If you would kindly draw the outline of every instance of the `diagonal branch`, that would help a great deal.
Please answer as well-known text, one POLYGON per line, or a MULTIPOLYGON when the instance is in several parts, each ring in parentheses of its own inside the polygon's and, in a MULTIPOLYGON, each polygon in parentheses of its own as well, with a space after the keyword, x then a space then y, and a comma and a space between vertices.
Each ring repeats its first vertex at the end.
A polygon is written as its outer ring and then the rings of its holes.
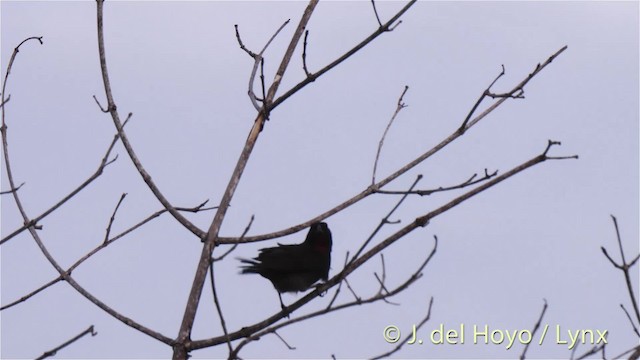
POLYGON ((95 336, 98 334, 94 330, 94 326, 92 325, 82 332, 71 339, 51 350, 45 352, 39 357, 36 359, 39 360, 44 359, 48 357, 55 356, 59 350, 60 350, 75 342, 89 333, 91 336, 95 336))
POLYGON ((282 60, 272 84, 269 89, 263 105, 266 111, 259 113, 249 134, 222 198, 218 209, 209 228, 197 267, 192 286, 187 302, 174 351, 173 357, 179 359, 186 358, 188 353, 187 347, 208 269, 210 265, 213 248, 216 244, 220 228, 232 198, 266 119, 265 115, 270 108, 270 104, 280 84, 297 44, 309 20, 318 1, 312 0, 308 5, 296 29, 282 60))
MULTIPOLYGON (((531 332, 531 337, 533 338, 540 327, 543 318, 545 314, 548 307, 548 305, 546 299, 544 299, 544 303, 543 308, 539 317, 531 332)), ((527 342, 520 357, 520 360, 524 360, 527 351, 531 342, 527 342)))
MULTIPOLYGON (((549 141, 547 146, 543 153, 538 155, 488 182, 471 190, 457 197, 440 207, 415 219, 410 223, 373 247, 345 267, 342 271, 325 282, 294 303, 288 306, 288 312, 281 311, 258 323, 248 326, 229 334, 229 339, 234 340, 250 336, 255 333, 266 328, 291 313, 338 284, 356 269, 389 246, 413 231, 417 228, 426 226, 430 220, 474 196, 527 169, 548 160, 556 160, 574 158, 576 157, 552 157, 547 155, 551 146, 560 144, 559 142, 549 141)), ((217 345, 226 341, 226 336, 218 337, 190 342, 190 348, 195 349, 217 345)))

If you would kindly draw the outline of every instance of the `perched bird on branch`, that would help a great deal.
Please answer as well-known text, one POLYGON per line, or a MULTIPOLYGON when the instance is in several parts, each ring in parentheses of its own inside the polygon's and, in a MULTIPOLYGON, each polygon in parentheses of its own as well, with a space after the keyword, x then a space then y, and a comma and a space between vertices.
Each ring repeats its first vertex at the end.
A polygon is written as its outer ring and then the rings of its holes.
POLYGON ((304 242, 299 244, 291 245, 285 245, 278 243, 277 247, 259 249, 259 255, 252 260, 239 258, 242 263, 241 274, 258 274, 270 280, 278 292, 281 308, 285 309, 281 296, 282 292, 295 292, 304 291, 320 280, 327 280, 331 261, 332 235, 326 223, 320 222, 312 224, 304 242))

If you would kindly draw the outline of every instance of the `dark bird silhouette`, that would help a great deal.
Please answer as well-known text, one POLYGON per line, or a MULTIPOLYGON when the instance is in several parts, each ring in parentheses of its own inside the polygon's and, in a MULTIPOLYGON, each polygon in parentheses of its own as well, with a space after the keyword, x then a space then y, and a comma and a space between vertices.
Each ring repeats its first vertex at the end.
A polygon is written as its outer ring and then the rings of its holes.
POLYGON ((281 296, 282 292, 295 292, 304 291, 320 280, 327 280, 331 261, 332 235, 326 223, 320 222, 312 224, 304 242, 299 244, 291 245, 283 245, 279 243, 277 247, 259 249, 259 255, 252 260, 239 258, 242 263, 241 274, 259 274, 270 281, 278 292, 281 308, 285 309, 281 296))

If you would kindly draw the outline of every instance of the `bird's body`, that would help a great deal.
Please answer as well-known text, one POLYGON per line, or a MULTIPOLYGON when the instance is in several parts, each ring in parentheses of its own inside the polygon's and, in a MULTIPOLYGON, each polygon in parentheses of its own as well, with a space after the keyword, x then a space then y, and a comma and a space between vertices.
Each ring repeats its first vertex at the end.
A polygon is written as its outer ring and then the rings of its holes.
MULTIPOLYGON (((275 247, 261 249, 259 255, 253 259, 239 259, 244 264, 240 273, 245 274, 256 273, 270 280, 278 293, 304 291, 320 280, 327 281, 330 266, 332 241, 331 233, 326 223, 322 222, 312 224, 303 244, 285 245, 279 244, 275 247)), ((282 300, 280 299, 283 308, 282 300)))

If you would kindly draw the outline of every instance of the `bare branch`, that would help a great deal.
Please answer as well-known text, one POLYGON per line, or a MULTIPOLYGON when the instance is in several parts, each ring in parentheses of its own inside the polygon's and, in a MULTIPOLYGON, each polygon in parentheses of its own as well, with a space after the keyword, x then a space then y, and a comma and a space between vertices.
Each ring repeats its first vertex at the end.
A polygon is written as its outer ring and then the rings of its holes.
MULTIPOLYGON (((531 73, 522 81, 506 94, 512 95, 522 91, 523 94, 525 85, 534 77, 539 73, 557 57, 569 47, 565 45, 549 57, 546 61, 541 64, 539 63, 531 73)), ((504 96, 490 106, 483 112, 472 120, 467 120, 472 116, 468 116, 459 130, 461 132, 465 131, 483 118, 501 104, 512 97, 510 96, 504 96)), ((501 74, 489 85, 491 86, 503 75, 501 74)), ((473 113, 477 107, 476 105, 471 113, 473 113)))
MULTIPOLYGON (((1 110, 2 125, 0 127, 0 133, 2 137, 2 142, 5 166, 7 177, 9 182, 10 192, 13 196, 14 200, 19 211, 26 223, 28 223, 26 212, 16 190, 19 187, 16 187, 9 155, 9 150, 6 119, 5 120, 6 112, 6 108, 2 105, 1 110)), ((42 37, 28 37, 16 46, 9 61, 3 82, 1 91, 2 95, 1 101, 3 105, 8 101, 5 97, 9 76, 18 53, 21 46, 31 40, 37 40, 41 45, 43 44, 42 37)), ((0 241, 0 245, 6 241, 4 239, 0 241)))
POLYGON ((213 268, 215 263, 212 261, 209 268, 209 275, 213 296, 215 306, 225 338, 226 338, 226 343, 228 347, 229 353, 233 352, 233 350, 227 329, 226 324, 217 293, 213 268))
POLYGON ((104 0, 97 0, 97 14, 98 44, 101 72, 107 100, 107 108, 117 130, 120 138, 131 160, 147 186, 158 200, 177 221, 199 238, 203 239, 207 234, 179 213, 163 194, 157 186, 139 160, 124 130, 124 125, 122 124, 112 92, 106 59, 106 52, 104 39, 103 12, 104 0))
POLYGON ((110 111, 107 107, 106 109, 104 108, 103 107, 95 95, 93 95, 93 98, 100 109, 103 113, 107 113, 110 111))
POLYGON ((275 331, 273 333, 280 339, 289 350, 295 350, 296 348, 290 345, 275 331))
POLYGON ((635 334, 640 338, 640 333, 637 328, 634 322, 629 313, 626 309, 623 304, 620 304, 620 306, 624 312, 628 319, 632 327, 635 334))
MULTIPOLYGON (((217 257, 212 257, 212 262, 218 261, 222 260, 233 251, 235 250, 238 245, 239 244, 234 244, 232 247, 220 256, 216 258, 217 257)), ((250 229, 256 215, 252 215, 249 222, 245 228, 241 236, 242 239, 247 234, 250 229)))
POLYGON ((498 81, 498 79, 505 75, 505 69, 504 65, 505 64, 501 65, 502 70, 490 84, 481 95, 467 115, 460 128, 459 131, 465 131, 467 127, 467 124, 485 97, 487 97, 490 92, 490 88, 498 81))
MULTIPOLYGON (((405 337, 405 339, 401 342, 392 350, 383 354, 377 355, 371 359, 382 359, 387 358, 391 355, 399 351, 412 337, 405 337)), ((413 328, 413 332, 416 332, 430 319, 433 302, 433 296, 430 299, 426 316, 413 328)))
POLYGON ((305 33, 303 45, 302 59, 303 65, 303 69, 307 77, 311 77, 312 75, 308 70, 306 61, 307 47, 307 39, 310 31, 306 30, 305 33))
MULTIPOLYGON (((403 108, 408 106, 403 102, 403 98, 409 88, 408 86, 405 86, 403 91, 398 100, 396 108, 379 142, 379 143, 374 163, 373 171, 372 176, 372 183, 371 181, 372 186, 375 185, 375 179, 377 166, 380 154, 384 141, 389 130, 396 117, 403 108)), ((374 7, 375 10, 375 4, 374 7)))
MULTIPOLYGON (((536 324, 535 324, 531 333, 531 338, 535 338, 534 337, 540 326, 543 318, 545 314, 548 307, 548 305, 546 299, 544 299, 544 304, 540 315, 536 324)), ((531 342, 527 342, 520 357, 521 360, 523 360, 526 358, 525 356, 531 342)))
MULTIPOLYGON (((386 280, 386 268, 384 258, 384 254, 382 253, 380 254, 381 262, 382 272, 381 276, 378 276, 378 274, 374 272, 374 276, 378 282, 380 286, 380 288, 377 294, 377 295, 388 294, 389 292, 385 284, 386 280)), ((388 304, 397 306, 401 304, 395 303, 390 301, 385 298, 383 301, 388 304)))
POLYGON ((612 359, 619 359, 623 358, 627 354, 631 353, 631 355, 626 359, 632 360, 636 360, 640 359, 640 345, 638 345, 618 355, 613 357, 612 359))
MULTIPOLYGON (((343 282, 340 282, 338 285, 337 289, 327 307, 327 309, 331 308, 340 292, 342 285, 343 282)), ((345 257, 343 267, 346 267, 349 257, 349 252, 348 250, 345 254, 345 257)))
POLYGON ((375 16, 377 21, 379 25, 379 27, 383 27, 383 25, 382 24, 376 8, 375 1, 376 0, 371 0, 372 5, 375 16))
MULTIPOLYGON (((232 353, 233 349, 231 344, 231 340, 229 339, 226 324, 217 293, 213 268, 215 263, 213 262, 221 260, 234 250, 238 246, 235 243, 231 248, 218 258, 217 259, 213 258, 211 260, 211 264, 209 268, 209 272, 212 291, 215 307, 219 317, 221 326, 223 330, 224 334, 227 339, 227 345, 230 353, 232 353)), ((252 215, 249 222, 244 231, 241 237, 244 237, 249 230, 256 216, 252 215)))
POLYGON ((250 99, 254 107, 258 111, 266 111, 264 105, 265 94, 264 83, 264 77, 265 76, 261 75, 263 95, 263 106, 261 107, 258 103, 257 99, 253 90, 253 86, 257 72, 258 66, 264 63, 263 55, 266 50, 270 44, 285 26, 289 23, 290 18, 283 23, 267 42, 263 48, 258 54, 254 53, 246 48, 241 39, 239 32, 238 25, 234 25, 235 29, 236 37, 239 44, 240 48, 249 54, 254 60, 254 64, 251 75, 249 80, 248 93, 250 99))
POLYGON ((59 350, 60 350, 71 344, 88 334, 91 334, 91 336, 96 336, 97 334, 98 333, 94 331, 94 327, 92 324, 90 327, 82 332, 71 339, 51 350, 45 352, 39 357, 36 359, 39 360, 44 359, 48 357, 55 356, 59 350))
POLYGON ((10 100, 10 95, 5 99, 1 99, 0 108, 4 108, 5 104, 7 104, 10 100))
POLYGON ((497 170, 489 174, 486 168, 483 177, 476 179, 478 173, 475 173, 468 179, 460 184, 446 187, 440 187, 435 189, 419 190, 414 190, 409 192, 405 191, 376 190, 376 193, 383 194, 399 195, 408 194, 414 194, 422 196, 429 195, 434 193, 448 191, 465 188, 490 179, 498 175, 498 171, 497 170))
POLYGON ((211 262, 211 252, 218 241, 219 231, 232 198, 266 119, 264 115, 268 111, 290 61, 296 46, 309 20, 318 1, 312 0, 307 7, 293 35, 265 99, 263 105, 267 111, 258 114, 251 129, 222 198, 218 209, 210 225, 197 267, 190 293, 187 300, 187 304, 174 349, 173 357, 177 359, 186 358, 190 347, 188 344, 207 272, 211 262))
POLYGON ((58 276, 57 278, 43 285, 37 289, 8 304, 1 307, 0 306, 0 311, 7 309, 25 301, 42 291, 56 283, 63 280, 62 276, 58 276))
MULTIPOLYGON (((575 358, 575 360, 580 360, 588 358, 590 356, 595 354, 599 352, 602 352, 602 359, 606 359, 605 352, 606 344, 599 344, 601 345, 594 346, 589 350, 577 358, 575 358)), ((573 354, 578 347, 579 341, 574 348, 572 352, 572 355, 571 359, 574 360, 573 354)))
MULTIPOLYGON (((408 193, 401 197, 401 198, 397 203, 391 210, 380 222, 376 228, 362 245, 351 259, 349 263, 353 263, 357 259, 358 255, 362 252, 373 238, 379 231, 384 225, 390 223, 389 220, 390 216, 395 212, 408 196, 408 193)), ((413 189, 422 178, 422 175, 417 175, 416 179, 409 189, 408 192, 412 191, 413 189)))
POLYGON ((14 189, 9 190, 0 192, 0 195, 4 195, 12 193, 18 191, 25 183, 26 182, 22 182, 19 186, 14 189))
POLYGON ((123 193, 120 198, 113 212, 108 224, 107 228, 105 232, 105 237, 103 243, 105 243, 108 241, 111 230, 112 225, 115 220, 115 216, 120 206, 124 199, 127 195, 127 193, 123 193))
POLYGON ((619 269, 623 272, 627 288, 636 317, 636 321, 640 322, 640 313, 633 288, 630 274, 629 269, 637 262, 638 258, 637 256, 630 264, 626 262, 619 229, 618 225, 617 220, 615 216, 611 215, 614 225, 617 239, 621 256, 622 262, 621 264, 617 264, 609 255, 607 251, 604 247, 601 247, 602 252, 615 268, 619 269))

